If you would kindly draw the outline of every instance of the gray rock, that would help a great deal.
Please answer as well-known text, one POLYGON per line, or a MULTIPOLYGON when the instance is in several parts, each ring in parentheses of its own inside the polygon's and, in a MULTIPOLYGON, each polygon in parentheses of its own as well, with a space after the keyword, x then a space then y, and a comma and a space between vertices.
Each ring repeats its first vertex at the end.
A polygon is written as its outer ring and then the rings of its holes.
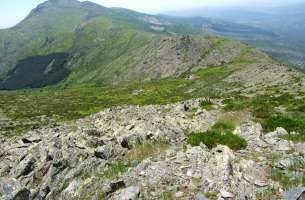
POLYGON ((230 192, 225 191, 227 190, 221 190, 220 193, 222 198, 232 198, 235 196, 230 192))
POLYGON ((13 196, 13 200, 28 200, 32 199, 31 197, 31 193, 28 189, 24 188, 20 190, 13 196))
POLYGON ((198 115, 196 116, 200 115, 204 114, 204 110, 200 109, 198 109, 195 114, 196 115, 198 115))
POLYGON ((287 159, 282 159, 278 162, 277 167, 281 169, 286 169, 293 164, 293 160, 289 158, 285 158, 287 159))
POLYGON ((33 171, 35 166, 34 166, 36 161, 32 155, 31 154, 29 155, 21 161, 15 169, 15 170, 12 171, 12 176, 16 178, 18 178, 22 176, 26 176, 27 175, 33 171))
POLYGON ((289 142, 285 140, 282 140, 278 142, 276 147, 275 148, 276 150, 281 151, 289 151, 291 150, 291 146, 289 142))
POLYGON ((130 125, 126 126, 127 131, 128 130, 130 130, 134 129, 135 125, 130 125))
POLYGON ((108 160, 112 155, 112 149, 108 144, 107 146, 103 146, 99 147, 95 150, 94 155, 98 158, 108 160))
POLYGON ((6 147, 4 145, 0 144, 0 158, 6 155, 7 153, 6 147))
POLYGON ((120 191, 117 199, 120 200, 134 200, 138 199, 138 198, 140 195, 140 188, 137 186, 132 186, 130 187, 129 187, 120 191))
POLYGON ((223 181, 228 180, 229 178, 233 173, 233 164, 235 157, 233 152, 229 147, 221 145, 218 145, 216 148, 212 149, 212 157, 208 162, 208 164, 211 168, 213 174, 217 174, 223 181))
MULTIPOLYGON (((43 199, 98 199, 100 194, 106 194, 106 199, 160 199, 164 191, 168 191, 175 196, 187 199, 208 199, 202 194, 197 194, 199 190, 203 192, 222 191, 218 195, 218 199, 244 199, 255 200, 256 194, 263 192, 268 185, 276 186, 275 182, 268 176, 267 170, 271 162, 271 154, 275 153, 281 155, 280 164, 286 168, 288 165, 285 158, 303 161, 303 156, 299 153, 305 148, 303 144, 293 144, 280 138, 277 131, 284 133, 281 129, 263 136, 261 125, 253 122, 244 123, 236 129, 235 133, 246 139, 249 144, 245 150, 233 151, 226 146, 220 145, 213 149, 208 149, 204 144, 194 147, 189 145, 185 147, 187 134, 191 132, 204 132, 214 124, 219 113, 218 109, 211 111, 205 111, 201 114, 189 116, 190 111, 200 110, 199 103, 193 100, 182 103, 165 105, 135 106, 125 106, 108 109, 99 113, 76 121, 77 128, 69 128, 63 125, 52 128, 42 127, 36 130, 31 130, 23 140, 18 142, 10 141, 0 145, 3 153, 0 152, 0 176, 7 177, 16 177, 15 182, 5 194, 9 194, 11 200, 14 195, 21 196, 28 196, 43 199), (144 160, 128 153, 138 152, 132 149, 140 143, 159 141, 168 141, 168 150, 161 149, 161 152, 154 152, 144 160), (126 155, 136 159, 130 163, 127 171, 115 174, 120 181, 116 179, 112 182, 103 176, 108 163, 123 163, 126 155), (126 188, 126 184, 136 184, 140 187, 134 186, 126 188), (293 153, 287 149, 295 150, 300 149, 298 153, 293 153)), ((286 174, 293 178, 302 176, 303 172, 286 174)), ((0 193, 4 194, 2 185, 0 193)))
POLYGON ((277 132, 275 131, 276 132, 271 132, 264 135, 264 138, 272 138, 277 137, 277 132))
POLYGON ((279 136, 279 137, 287 135, 288 133, 284 128, 280 127, 279 126, 276 130, 277 136, 279 136))
POLYGON ((175 196, 177 198, 182 198, 184 195, 184 193, 180 191, 176 193, 175 196))
POLYGON ((26 144, 29 143, 37 143, 41 141, 41 138, 37 136, 33 136, 31 137, 27 137, 22 139, 22 142, 26 144))
POLYGON ((303 155, 305 155, 305 143, 298 143, 296 144, 295 145, 295 151, 300 154, 303 155))
POLYGON ((204 194, 200 193, 199 193, 195 196, 195 200, 208 200, 208 199, 204 194))
POLYGON ((284 199, 287 200, 305 200, 305 187, 296 187, 291 189, 284 195, 284 199))
POLYGON ((125 182, 122 180, 114 182, 112 182, 110 184, 110 188, 112 190, 107 193, 112 193, 122 188, 126 187, 125 182))
POLYGON ((143 135, 133 134, 129 134, 129 135, 123 138, 121 142, 122 147, 130 149, 135 147, 140 144, 144 142, 145 138, 144 140, 143 135))
POLYGON ((10 199, 17 200, 30 200, 31 198, 31 192, 26 188, 21 186, 21 184, 15 179, 7 179, 3 178, 1 179, 0 180, 0 194, 1 194, 3 199, 6 200, 12 200, 10 199))

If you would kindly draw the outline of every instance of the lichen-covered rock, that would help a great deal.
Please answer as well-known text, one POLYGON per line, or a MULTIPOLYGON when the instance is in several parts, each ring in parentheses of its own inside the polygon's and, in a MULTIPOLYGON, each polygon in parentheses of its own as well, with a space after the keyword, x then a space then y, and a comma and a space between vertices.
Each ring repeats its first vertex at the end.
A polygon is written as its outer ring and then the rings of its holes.
POLYGON ((118 192, 118 194, 112 199, 121 200, 134 200, 138 199, 138 198, 140 194, 140 188, 137 186, 133 186, 126 188, 118 192))

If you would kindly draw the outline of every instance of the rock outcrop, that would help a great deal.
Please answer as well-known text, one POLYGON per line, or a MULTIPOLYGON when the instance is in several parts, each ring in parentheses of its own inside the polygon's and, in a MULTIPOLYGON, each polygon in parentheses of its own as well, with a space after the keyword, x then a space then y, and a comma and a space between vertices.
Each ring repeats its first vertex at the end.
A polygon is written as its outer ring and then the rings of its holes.
POLYGON ((240 125, 234 132, 248 141, 247 149, 235 151, 226 146, 220 145, 210 150, 203 144, 196 147, 186 145, 185 139, 190 132, 204 132, 215 123, 220 111, 216 110, 208 111, 200 108, 200 99, 175 104, 155 106, 127 106, 111 108, 86 118, 78 120, 75 124, 46 127, 30 131, 17 141, 6 142, 0 146, 0 196, 4 199, 78 199, 161 199, 166 197, 177 199, 207 199, 209 195, 219 199, 255 199, 269 188, 277 188, 281 195, 285 194, 283 188, 270 178, 270 167, 274 161, 270 157, 276 153, 282 158, 273 165, 283 169, 290 167, 290 163, 297 159, 301 162, 305 160, 304 154, 296 153, 305 148, 300 144, 295 144, 282 139, 280 137, 288 132, 281 128, 270 134, 263 134, 261 125, 250 121, 240 125), (137 151, 141 154, 145 153, 144 144, 157 144, 151 148, 157 148, 158 142, 166 143, 166 147, 156 153, 140 158, 129 156, 137 151), (142 143, 143 149, 138 150, 142 143))

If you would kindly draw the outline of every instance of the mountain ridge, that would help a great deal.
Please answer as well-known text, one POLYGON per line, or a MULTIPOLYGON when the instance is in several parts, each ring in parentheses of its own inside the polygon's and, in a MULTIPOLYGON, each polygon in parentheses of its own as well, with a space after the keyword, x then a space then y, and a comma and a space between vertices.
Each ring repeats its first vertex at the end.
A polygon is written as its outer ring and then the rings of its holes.
POLYGON ((305 193, 305 167, 305 74, 276 61, 263 52, 242 42, 219 36, 242 35, 246 37, 271 37, 275 35, 259 29, 227 22, 203 18, 190 19, 148 15, 124 9, 108 9, 92 3, 81 3, 69 0, 51 0, 37 7, 27 19, 14 28, 0 31, 0 76, 0 109, 0 199, 15 200, 88 200, 107 199, 112 200, 165 199, 227 200, 236 199, 258 200, 273 199, 304 199, 305 193))
MULTIPOLYGON (((179 35, 194 34, 216 34, 220 31, 226 35, 234 31, 242 34, 255 31, 251 28, 223 22, 215 22, 211 20, 202 18, 194 20, 192 19, 174 19, 170 17, 148 15, 132 11, 127 9, 107 8, 91 2, 82 2, 70 0, 64 1, 48 1, 38 6, 28 16, 28 17, 16 26, 10 29, 0 31, 0 43, 2 43, 2 48, 0 48, 0 79, 2 79, 1 88, 12 89, 16 89, 31 88, 32 83, 20 86, 12 84, 8 84, 6 80, 11 80, 15 77, 9 77, 16 68, 19 60, 25 59, 31 57, 56 53, 66 53, 70 55, 64 67, 68 69, 72 73, 60 80, 56 77, 50 78, 54 80, 59 80, 56 84, 68 86, 85 83, 94 84, 110 84, 126 80, 139 79, 132 76, 132 69, 141 63, 148 62, 139 58, 142 51, 140 47, 146 46, 154 46, 157 40, 161 40, 172 37, 180 38, 179 35), (123 77, 123 74, 129 74, 129 77, 123 77), (133 59, 128 53, 133 52, 133 59), (48 16, 55 16, 51 18, 48 16)), ((156 62, 154 66, 140 67, 139 70, 152 71, 157 64, 156 62)), ((157 77, 148 73, 143 79, 152 79, 157 77)), ((53 81, 52 83, 41 84, 44 86, 54 85, 53 81)), ((257 34, 268 34, 257 30, 257 34)), ((43 76, 43 74, 39 73, 32 76, 43 76)), ((175 64, 167 60, 169 66, 175 64)), ((162 72, 157 70, 156 74, 160 73, 162 78, 162 72)), ((146 55, 147 59, 151 59, 150 55, 146 55)), ((177 42, 180 40, 173 40, 177 42)))

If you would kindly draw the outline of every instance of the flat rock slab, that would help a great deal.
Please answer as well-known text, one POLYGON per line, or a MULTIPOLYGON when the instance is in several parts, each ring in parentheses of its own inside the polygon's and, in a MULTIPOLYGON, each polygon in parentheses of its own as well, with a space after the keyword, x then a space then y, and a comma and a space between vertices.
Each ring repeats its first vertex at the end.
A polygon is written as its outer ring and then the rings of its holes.
POLYGON ((305 200, 305 187, 296 187, 291 189, 285 194, 284 199, 287 200, 305 200))

